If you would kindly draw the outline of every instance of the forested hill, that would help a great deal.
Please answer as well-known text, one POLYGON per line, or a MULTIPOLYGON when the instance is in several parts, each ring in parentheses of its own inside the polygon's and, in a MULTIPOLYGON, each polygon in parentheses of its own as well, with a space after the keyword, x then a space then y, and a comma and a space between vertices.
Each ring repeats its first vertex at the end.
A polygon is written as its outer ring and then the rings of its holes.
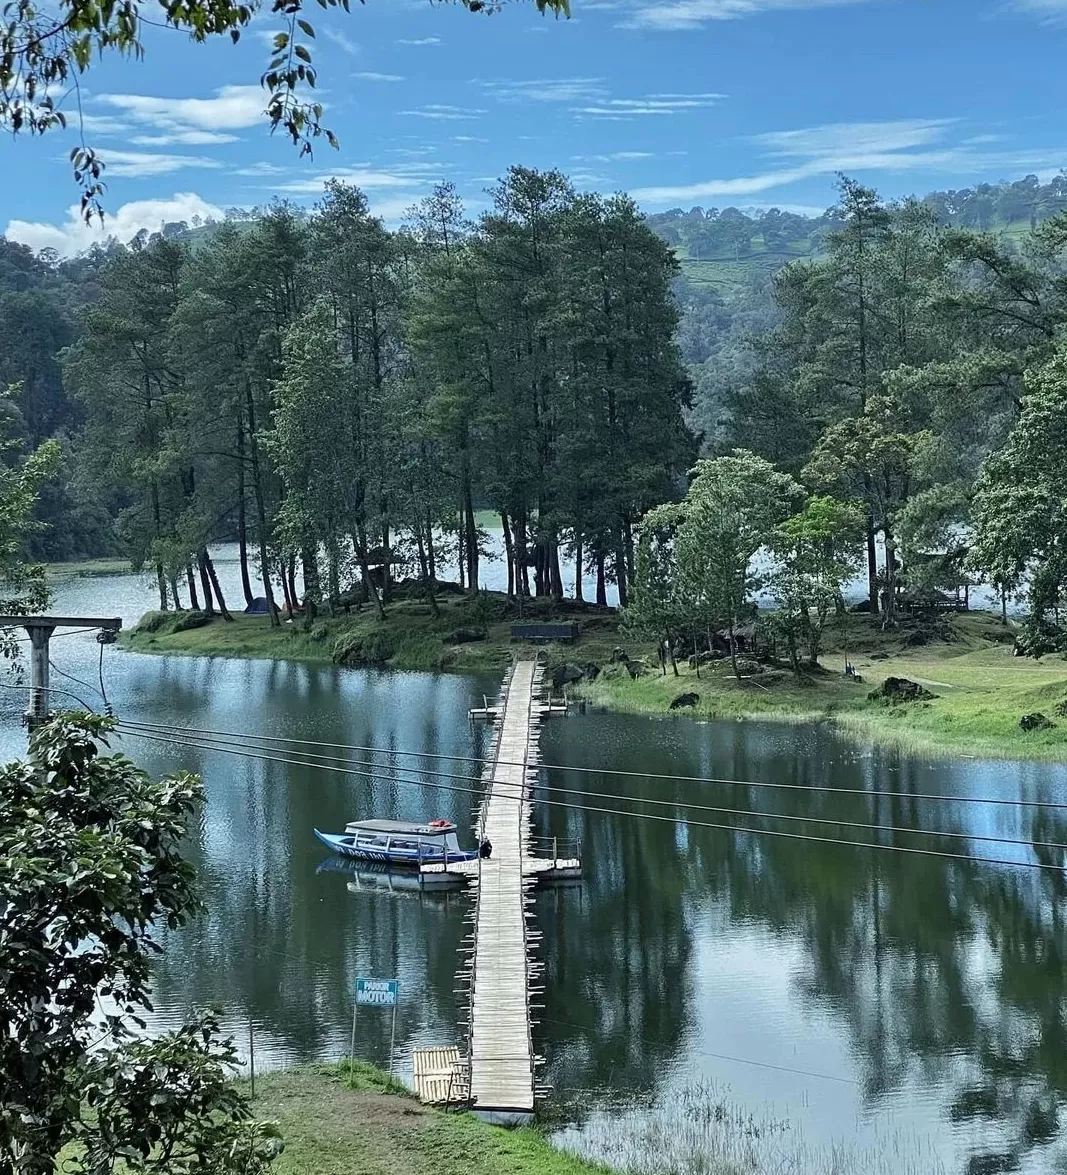
MULTIPOLYGON (((768 276, 792 260, 817 256, 822 252, 824 236, 840 223, 832 209, 817 217, 776 209, 703 208, 698 206, 686 210, 679 208, 647 215, 648 225, 675 249, 687 281, 695 288, 711 290, 726 300, 738 294, 745 286, 768 276)), ((1044 185, 1034 174, 1016 181, 957 190, 933 191, 922 198, 943 226, 1022 236, 1030 227, 1067 208, 1067 175, 1059 175, 1044 185)))

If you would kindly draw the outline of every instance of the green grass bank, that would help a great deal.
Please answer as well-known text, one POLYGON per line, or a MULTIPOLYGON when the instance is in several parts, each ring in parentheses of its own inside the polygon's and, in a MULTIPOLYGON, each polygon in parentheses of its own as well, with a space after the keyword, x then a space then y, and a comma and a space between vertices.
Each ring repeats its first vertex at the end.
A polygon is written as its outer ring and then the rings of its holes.
POLYGON ((497 593, 476 596, 442 595, 437 616, 423 600, 397 600, 381 622, 371 609, 317 621, 308 632, 299 620, 272 629, 266 618, 238 616, 231 623, 190 614, 149 613, 135 629, 120 638, 126 648, 149 653, 275 658, 363 667, 462 672, 501 672, 514 656, 543 655, 551 668, 566 667, 569 676, 584 675, 568 688, 598 707, 663 716, 681 694, 697 694, 696 704, 676 712, 689 718, 757 718, 796 721, 830 720, 859 736, 922 752, 965 756, 1067 760, 1067 660, 1058 656, 1036 661, 1011 656, 1013 631, 992 614, 979 612, 940 616, 935 622, 906 620, 887 632, 867 615, 850 613, 828 627, 820 669, 797 675, 785 666, 747 665, 739 684, 721 659, 699 667, 679 662, 679 675, 662 675, 651 646, 624 638, 612 610, 535 599, 526 608, 528 619, 573 619, 580 628, 576 645, 528 646, 509 640, 517 609, 497 593), (909 678, 934 696, 928 700, 890 705, 867 698, 889 676, 909 678), (1052 727, 1023 732, 1019 718, 1034 711, 1047 715, 1052 727), (611 659, 619 646, 627 653, 634 672, 611 659), (863 678, 860 682, 843 674, 846 655, 863 678))
POLYGON ((435 1175, 462 1170, 465 1175, 600 1175, 607 1170, 558 1152, 536 1128, 512 1131, 486 1125, 469 1113, 444 1112, 422 1106, 414 1097, 377 1070, 358 1063, 350 1074, 347 1065, 308 1067, 257 1076, 254 1109, 257 1119, 277 1121, 285 1141, 285 1150, 271 1168, 273 1175, 435 1175))

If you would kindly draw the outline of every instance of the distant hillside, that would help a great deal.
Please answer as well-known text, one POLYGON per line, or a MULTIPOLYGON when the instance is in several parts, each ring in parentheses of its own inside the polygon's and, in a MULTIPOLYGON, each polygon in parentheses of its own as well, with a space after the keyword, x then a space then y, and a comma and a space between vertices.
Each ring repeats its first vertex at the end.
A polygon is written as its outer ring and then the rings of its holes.
MULTIPOLYGON (((687 211, 679 208, 648 215, 648 224, 675 249, 687 281, 691 287, 712 291, 725 300, 796 259, 818 256, 824 235, 835 226, 831 212, 815 218, 773 209, 758 212, 744 211, 734 207, 705 209, 698 206, 687 211)), ((1020 239, 1036 224, 1067 209, 1067 174, 1061 174, 1045 185, 1033 174, 1015 182, 930 193, 922 199, 936 211, 942 224, 1003 234, 1020 239)))

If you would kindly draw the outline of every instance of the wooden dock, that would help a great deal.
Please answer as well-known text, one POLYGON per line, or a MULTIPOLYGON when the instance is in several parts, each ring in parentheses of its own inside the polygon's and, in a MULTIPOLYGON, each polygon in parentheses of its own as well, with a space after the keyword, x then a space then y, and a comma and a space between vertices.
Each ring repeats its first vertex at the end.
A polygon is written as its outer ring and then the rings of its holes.
MULTIPOLYGON (((566 703, 546 701, 542 693, 543 668, 527 659, 512 666, 497 702, 472 709, 470 716, 490 720, 495 727, 483 777, 487 787, 475 829, 479 844, 486 837, 492 844, 491 858, 422 865, 418 883, 428 889, 470 885, 475 896, 469 957, 459 976, 470 988, 467 1059, 462 1089, 474 1111, 491 1121, 510 1125, 528 1120, 534 1109, 535 1084, 531 1010, 532 978, 541 968, 532 956, 532 943, 540 937, 529 927, 531 892, 534 886, 581 879, 581 844, 552 837, 537 839, 531 833, 531 799, 539 767, 538 738, 542 718, 566 712, 566 703)), ((416 1081, 422 1096, 433 1097, 440 1089, 441 1080, 424 1076, 416 1081)), ((424 1061, 427 1073, 440 1058, 424 1061)), ((454 1091, 457 1081, 449 1068, 454 1091)))
POLYGON ((481 862, 472 880, 476 888, 473 954, 470 967, 471 999, 469 1034, 469 1088, 473 1109, 495 1121, 520 1121, 533 1114, 535 1085, 530 1006, 530 946, 527 924, 528 892, 535 880, 528 866, 530 834, 530 790, 537 771, 537 747, 541 709, 535 700, 540 694, 542 670, 534 661, 516 662, 505 687, 479 827, 480 834, 492 842, 492 857, 481 862))

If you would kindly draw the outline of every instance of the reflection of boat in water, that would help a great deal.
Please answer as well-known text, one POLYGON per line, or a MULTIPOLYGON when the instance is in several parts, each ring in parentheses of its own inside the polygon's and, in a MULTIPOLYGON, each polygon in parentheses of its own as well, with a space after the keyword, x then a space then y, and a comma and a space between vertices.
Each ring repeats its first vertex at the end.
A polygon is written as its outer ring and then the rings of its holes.
POLYGON ((478 850, 464 850, 459 847, 455 824, 446 820, 436 820, 425 823, 385 820, 367 820, 348 823, 343 834, 330 834, 314 829, 316 837, 334 852, 345 857, 384 863, 397 867, 418 868, 425 864, 444 864, 472 860, 478 857, 478 850))
MULTIPOLYGON (((411 870, 393 870, 387 864, 353 860, 334 856, 324 859, 317 868, 316 873, 334 872, 348 876, 347 888, 351 893, 384 892, 403 894, 427 894, 434 897, 438 896, 434 890, 425 890, 422 875, 411 870)), ((447 892, 443 896, 447 899, 447 892)))

